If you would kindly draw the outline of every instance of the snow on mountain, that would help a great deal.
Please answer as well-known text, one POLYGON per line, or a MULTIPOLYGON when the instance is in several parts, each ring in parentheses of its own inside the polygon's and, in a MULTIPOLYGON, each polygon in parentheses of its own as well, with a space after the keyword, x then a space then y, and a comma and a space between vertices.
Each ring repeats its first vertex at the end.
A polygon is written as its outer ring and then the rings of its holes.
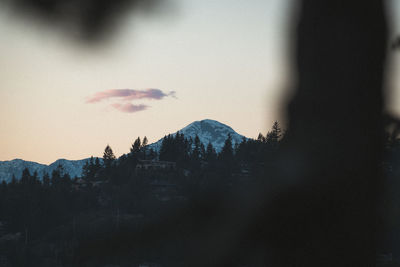
MULTIPOLYGON (((82 168, 89 159, 73 160, 60 159, 49 165, 40 164, 35 162, 27 161, 20 159, 16 159, 9 161, 0 161, 0 182, 4 181, 9 182, 11 181, 13 174, 18 180, 20 178, 24 169, 27 167, 31 174, 32 174, 36 171, 41 179, 45 173, 51 175, 52 171, 56 169, 58 165, 62 165, 65 172, 69 174, 72 177, 80 177, 82 174, 82 168)), ((185 137, 194 139, 197 134, 202 143, 206 146, 211 143, 218 153, 220 152, 229 133, 231 136, 233 145, 242 142, 243 138, 247 139, 246 137, 237 133, 230 127, 215 120, 205 119, 206 120, 196 121, 179 130, 179 132, 184 134, 185 137)), ((158 152, 161 149, 162 139, 147 146, 158 152)))
MULTIPOLYGON (((188 125, 179 131, 179 133, 183 133, 186 138, 190 138, 194 139, 197 134, 202 143, 206 146, 211 143, 218 153, 221 151, 225 141, 230 133, 232 138, 232 142, 233 146, 237 143, 242 143, 243 138, 248 139, 244 136, 237 133, 230 127, 224 124, 214 120, 207 119, 199 121, 196 121, 188 125)), ((160 150, 163 138, 154 143, 149 145, 148 147, 158 152, 160 150)), ((176 135, 177 131, 171 135, 176 135)))
POLYGON ((88 157, 87 159, 77 160, 73 160, 59 159, 48 166, 47 170, 49 174, 59 166, 57 165, 62 165, 66 173, 68 173, 72 179, 74 176, 80 177, 82 174, 82 169, 84 165, 89 159, 88 157))
POLYGON ((16 159, 9 161, 0 161, 0 182, 4 181, 9 182, 11 181, 13 174, 18 179, 20 178, 24 169, 27 168, 32 175, 35 171, 38 173, 38 177, 42 178, 45 172, 51 175, 52 171, 56 169, 58 165, 62 165, 65 172, 69 174, 72 178, 76 176, 80 177, 82 173, 82 168, 88 159, 76 160, 72 160, 60 159, 54 162, 49 165, 46 165, 34 162, 21 160, 22 159, 16 159))

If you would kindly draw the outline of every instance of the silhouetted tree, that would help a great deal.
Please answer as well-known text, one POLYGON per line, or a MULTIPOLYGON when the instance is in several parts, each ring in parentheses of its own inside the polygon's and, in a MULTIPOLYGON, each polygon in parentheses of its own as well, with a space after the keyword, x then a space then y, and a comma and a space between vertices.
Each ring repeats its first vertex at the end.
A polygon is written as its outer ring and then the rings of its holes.
POLYGON ((48 188, 50 185, 50 177, 48 173, 46 172, 45 172, 42 179, 42 183, 44 187, 48 188))
POLYGON ((28 185, 30 181, 31 177, 31 175, 28 168, 24 168, 22 174, 20 181, 20 183, 24 185, 28 185))
POLYGON ((116 158, 110 146, 108 145, 107 145, 104 151, 103 156, 103 160, 106 168, 107 168, 111 167, 114 162, 116 158))
POLYGON ((282 136, 282 131, 280 127, 278 122, 276 121, 275 121, 270 132, 268 132, 265 138, 265 142, 271 145, 277 145, 280 140, 282 136))
POLYGON ((218 156, 219 157, 219 161, 220 169, 225 175, 229 175, 232 173, 234 165, 234 156, 232 144, 232 138, 230 134, 228 134, 228 136, 221 151, 218 156))
POLYGON ((97 156, 95 160, 93 156, 91 156, 91 157, 84 165, 82 170, 82 174, 85 179, 91 181, 97 180, 99 179, 99 175, 102 168, 102 166, 98 157, 97 156))
POLYGON ((143 159, 147 159, 147 150, 148 140, 146 136, 144 136, 141 146, 142 149, 143 159))
POLYGON ((17 180, 14 174, 13 173, 11 181, 11 185, 16 185, 17 184, 17 180))
POLYGON ((137 138, 132 145, 130 150, 131 154, 135 154, 139 152, 142 146, 141 142, 140 137, 137 137, 137 138))
POLYGON ((51 184, 53 187, 57 187, 60 186, 62 181, 61 180, 65 173, 63 166, 60 164, 59 164, 56 169, 53 170, 51 176, 51 184))
POLYGON ((91 158, 87 161, 85 163, 83 167, 82 168, 82 173, 83 177, 89 180, 91 180, 93 179, 92 166, 94 163, 94 159, 92 155, 91 158))
POLYGON ((199 161, 201 157, 201 143, 199 138, 196 134, 193 145, 193 149, 191 153, 191 156, 192 160, 197 161, 199 161))
POLYGON ((210 143, 208 143, 205 153, 205 161, 209 163, 210 164, 214 164, 217 158, 217 154, 212 144, 210 143))
POLYGON ((264 143, 266 141, 266 137, 263 136, 262 133, 259 133, 258 138, 257 136, 257 141, 264 143))
POLYGON ((159 154, 159 159, 162 160, 171 161, 176 162, 179 166, 183 166, 189 163, 190 159, 190 154, 192 146, 192 141, 184 137, 184 134, 177 132, 175 136, 169 135, 164 137, 162 143, 159 154))
POLYGON ((169 158, 169 152, 172 140, 171 142, 171 138, 172 139, 171 135, 167 135, 169 136, 164 136, 164 138, 162 140, 161 146, 159 152, 159 159, 161 160, 165 160, 169 158))

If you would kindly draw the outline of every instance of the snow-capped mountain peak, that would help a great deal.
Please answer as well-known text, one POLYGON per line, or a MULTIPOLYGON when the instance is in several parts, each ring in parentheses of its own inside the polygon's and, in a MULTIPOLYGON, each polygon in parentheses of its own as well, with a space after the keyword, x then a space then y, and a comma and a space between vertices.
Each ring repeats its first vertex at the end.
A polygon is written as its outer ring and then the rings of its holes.
MULTIPOLYGON (((218 153, 222 148, 229 134, 231 135, 233 145, 242 142, 243 138, 248 139, 244 136, 239 134, 235 131, 229 126, 215 120, 207 119, 199 121, 195 121, 186 126, 177 132, 183 134, 186 138, 190 138, 194 139, 196 135, 199 137, 201 143, 203 143, 206 147, 210 142, 218 153)), ((158 152, 161 147, 162 138, 156 142, 148 146, 158 152)), ((171 135, 176 135, 177 131, 171 135)))

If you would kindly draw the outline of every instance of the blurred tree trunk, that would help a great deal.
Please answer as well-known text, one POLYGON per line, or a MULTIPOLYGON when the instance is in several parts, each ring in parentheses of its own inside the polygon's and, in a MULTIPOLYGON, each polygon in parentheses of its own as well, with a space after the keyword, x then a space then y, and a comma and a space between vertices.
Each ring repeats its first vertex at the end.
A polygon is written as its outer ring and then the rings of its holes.
POLYGON ((300 6, 300 18, 297 30, 296 54, 298 77, 298 83, 296 92, 288 107, 289 127, 283 146, 282 165, 276 182, 273 186, 274 201, 270 204, 269 221, 274 232, 268 237, 273 251, 272 256, 275 266, 375 266, 378 225, 379 218, 377 211, 382 186, 381 169, 383 142, 382 112, 383 108, 383 92, 382 88, 386 46, 386 23, 383 4, 381 0, 359 1, 317 0, 303 0, 300 6))

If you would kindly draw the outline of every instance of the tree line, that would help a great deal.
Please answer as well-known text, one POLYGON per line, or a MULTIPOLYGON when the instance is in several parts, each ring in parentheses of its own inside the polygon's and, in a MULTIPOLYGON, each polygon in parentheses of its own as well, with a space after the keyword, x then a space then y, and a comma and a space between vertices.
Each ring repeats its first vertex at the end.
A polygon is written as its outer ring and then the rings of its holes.
MULTIPOLYGON (((215 215, 222 223, 225 217, 216 215, 224 210, 239 209, 250 198, 247 192, 253 192, 255 187, 260 187, 264 181, 273 175, 279 160, 279 154, 284 141, 284 134, 277 121, 266 135, 260 134, 257 139, 244 139, 238 144, 232 145, 232 137, 228 135, 222 148, 218 151, 210 144, 202 144, 199 137, 187 138, 181 133, 165 136, 158 152, 149 148, 147 137, 135 139, 130 148, 130 152, 117 158, 108 144, 104 150, 102 158, 91 157, 83 167, 82 177, 70 177, 60 164, 51 174, 45 174, 41 180, 36 172, 31 174, 26 168, 19 179, 13 178, 10 183, 2 183, 0 189, 0 221, 7 234, 16 237, 5 241, 0 239, 0 255, 3 250, 12 266, 54 266, 58 264, 69 266, 98 257, 98 263, 103 262, 102 255, 112 262, 120 264, 133 262, 137 264, 150 259, 156 259, 160 262, 165 262, 179 257, 186 246, 178 247, 196 241, 196 232, 201 230, 215 215), (159 161, 174 162, 177 168, 167 169, 139 170, 135 167, 143 161, 159 161), (120 255, 109 246, 115 243, 127 243, 137 251, 136 256, 120 255), (168 247, 176 248, 163 258, 158 258, 168 247), (152 240, 164 240, 160 247, 154 247, 152 240), (174 232, 174 238, 164 237, 169 232, 174 232), (129 236, 136 235, 127 241, 123 236, 129 236), (109 240, 103 244, 98 240, 109 240), (150 242, 147 249, 145 239, 150 242), (179 214, 175 219, 171 214, 179 214), (216 214, 208 214, 215 210, 216 214)), ((400 169, 395 163, 400 161, 400 140, 388 134, 386 141, 387 158, 384 163, 385 170, 392 184, 396 183, 396 178, 400 173, 400 169)), ((400 216, 396 209, 386 210, 392 228, 400 234, 400 229, 394 224, 400 216)), ((390 194, 391 198, 386 200, 394 205, 400 202, 396 194, 390 194)), ((178 261, 173 263, 179 265, 178 261)))

